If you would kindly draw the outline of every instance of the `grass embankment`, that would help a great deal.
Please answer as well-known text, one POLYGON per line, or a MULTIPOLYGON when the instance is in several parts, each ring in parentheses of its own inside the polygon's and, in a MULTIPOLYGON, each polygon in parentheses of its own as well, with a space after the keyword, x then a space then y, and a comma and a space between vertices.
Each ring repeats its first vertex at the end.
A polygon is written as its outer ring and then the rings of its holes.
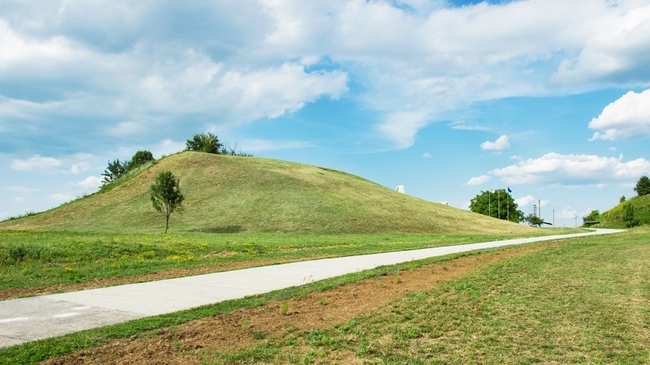
POLYGON ((630 204, 633 208, 635 214, 635 218, 638 219, 641 225, 646 225, 650 224, 650 195, 640 196, 634 197, 601 214, 599 219, 600 223, 594 227, 621 228, 625 228, 625 223, 623 220, 625 205, 630 204))
MULTIPOLYGON (((341 323, 331 323, 325 317, 318 325, 303 329, 285 325, 281 331, 267 332, 265 328, 251 326, 245 317, 233 335, 246 337, 245 346, 233 351, 223 351, 219 340, 201 342, 200 346, 189 346, 180 335, 197 328, 193 319, 214 316, 215 320, 231 318, 236 308, 265 306, 282 312, 287 299, 355 283, 357 289, 365 283, 380 288, 383 282, 371 279, 384 274, 395 285, 407 285, 411 269, 427 270, 433 278, 446 269, 439 258, 378 269, 242 300, 227 302, 170 315, 150 318, 0 350, 1 361, 27 363, 98 344, 109 338, 131 338, 100 350, 67 358, 68 362, 93 363, 92 353, 108 355, 101 361, 115 363, 135 358, 143 359, 167 356, 167 361, 213 364, 284 363, 410 363, 414 364, 487 363, 527 364, 536 363, 600 363, 645 364, 650 360, 650 267, 650 230, 642 228, 623 234, 567 240, 559 244, 535 244, 540 250, 529 250, 484 266, 464 276, 441 281, 423 290, 403 292, 404 296, 341 323), (429 264, 439 262, 434 272, 429 264)), ((331 310, 337 310, 336 300, 329 299, 312 309, 316 314, 323 306, 331 310)), ((216 337, 212 326, 207 326, 207 339, 216 337)), ((262 315, 270 310, 263 307, 258 312, 262 315)), ((520 250, 525 247, 503 249, 520 250)))
POLYGON ((56 230, 93 232, 158 233, 164 230, 164 217, 153 209, 150 199, 150 186, 161 171, 169 170, 180 179, 180 187, 185 197, 183 213, 171 215, 170 232, 234 233, 239 232, 272 233, 285 232, 319 234, 390 233, 528 233, 530 228, 405 195, 359 177, 339 171, 309 165, 259 158, 229 156, 192 152, 184 152, 164 158, 142 168, 111 189, 82 198, 48 211, 0 223, 0 230, 56 230))
MULTIPOLYGON (((207 234, 203 233, 162 235, 132 234, 104 234, 57 232, 0 232, 0 299, 38 294, 63 290, 73 290, 146 280, 150 280, 283 262, 304 260, 314 258, 344 256, 481 242, 517 237, 512 234, 494 235, 435 235, 413 234, 317 235, 276 234, 207 234)), ((545 230, 532 232, 536 235, 562 232, 568 234, 571 230, 545 230)))

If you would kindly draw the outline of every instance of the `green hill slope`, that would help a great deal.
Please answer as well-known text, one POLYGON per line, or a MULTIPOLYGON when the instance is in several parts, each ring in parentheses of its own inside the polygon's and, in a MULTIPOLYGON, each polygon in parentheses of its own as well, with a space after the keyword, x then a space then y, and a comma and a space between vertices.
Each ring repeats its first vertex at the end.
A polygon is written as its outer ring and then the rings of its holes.
POLYGON ((529 232, 530 228, 401 194, 372 182, 343 172, 302 164, 267 159, 218 155, 192 152, 183 152, 161 160, 128 181, 105 193, 97 193, 36 215, 0 223, 0 229, 138 232, 161 232, 164 228, 164 217, 151 207, 149 188, 160 171, 169 170, 179 177, 181 190, 185 196, 184 212, 172 215, 169 232, 193 231, 214 232, 240 232, 354 233, 409 232, 464 233, 529 232))
POLYGON ((601 214, 599 227, 618 228, 625 228, 625 223, 623 222, 624 206, 627 204, 631 204, 635 212, 635 216, 640 222, 640 224, 645 225, 650 224, 650 195, 647 195, 639 197, 634 197, 601 214))

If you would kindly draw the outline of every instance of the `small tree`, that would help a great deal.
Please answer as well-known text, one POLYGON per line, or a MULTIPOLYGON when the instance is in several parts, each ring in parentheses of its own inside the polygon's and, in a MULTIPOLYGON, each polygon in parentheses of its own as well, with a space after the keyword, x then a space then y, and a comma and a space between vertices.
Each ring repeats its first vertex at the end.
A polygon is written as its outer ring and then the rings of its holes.
POLYGON ((533 214, 530 214, 525 217, 525 221, 529 223, 530 225, 540 227, 543 223, 543 219, 533 214))
POLYGON ((592 210, 588 216, 583 217, 583 222, 592 221, 599 221, 600 217, 600 215, 599 210, 592 210))
POLYGON ((223 153, 222 149, 223 145, 219 141, 218 137, 211 133, 200 133, 198 134, 194 134, 194 136, 186 141, 186 150, 190 151, 205 152, 209 153, 218 154, 223 153))
POLYGON ((112 162, 109 161, 106 170, 102 174, 103 178, 102 183, 104 186, 109 184, 119 178, 125 175, 127 171, 127 163, 123 162, 117 159, 112 162))
POLYGON ((151 185, 151 199, 154 208, 165 216, 166 219, 165 234, 168 230, 170 216, 176 209, 180 210, 184 197, 180 191, 179 182, 170 171, 163 171, 156 178, 155 184, 151 185))
POLYGON ((650 194, 650 178, 647 177, 649 176, 642 176, 638 181, 634 189, 637 193, 638 196, 642 196, 650 194))
POLYGON ((624 203, 626 201, 626 197, 625 196, 621 196, 620 200, 619 198, 619 203, 624 203))
POLYGON ((151 152, 147 150, 140 150, 142 151, 137 151, 127 165, 127 171, 138 167, 150 161, 154 161, 155 160, 151 152))
POLYGON ((631 203, 627 203, 624 207, 623 221, 626 225, 627 228, 635 227, 635 226, 639 225, 639 221, 640 220, 636 219, 634 209, 631 203))

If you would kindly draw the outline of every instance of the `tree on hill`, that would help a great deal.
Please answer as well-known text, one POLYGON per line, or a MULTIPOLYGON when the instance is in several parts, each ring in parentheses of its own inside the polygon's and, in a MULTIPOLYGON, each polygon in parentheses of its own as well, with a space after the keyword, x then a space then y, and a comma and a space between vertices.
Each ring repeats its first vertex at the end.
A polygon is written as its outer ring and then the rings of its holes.
POLYGON ((103 186, 107 185, 119 178, 125 175, 127 171, 127 163, 123 162, 117 159, 112 162, 108 161, 108 166, 102 174, 103 177, 102 182, 103 186))
POLYGON ((599 210, 592 210, 589 215, 583 217, 583 222, 592 221, 599 221, 600 219, 600 214, 599 210))
POLYGON ((155 160, 151 152, 147 150, 140 150, 142 151, 137 151, 128 163, 127 170, 131 170, 140 166, 150 161, 154 161, 155 160))
POLYGON ((223 146, 219 141, 218 137, 211 133, 201 133, 197 134, 194 134, 194 136, 186 141, 186 150, 188 151, 207 152, 205 153, 221 154, 225 152, 222 150, 223 146))
POLYGON ((520 222, 524 220, 524 213, 518 209, 518 205, 507 191, 500 189, 493 192, 489 191, 483 191, 472 199, 470 203, 470 211, 500 219, 506 219, 513 222, 520 222))
POLYGON ((637 193, 638 196, 642 196, 650 194, 650 178, 647 177, 649 176, 642 176, 638 181, 634 189, 637 193))
POLYGON ((162 171, 157 177, 155 183, 151 187, 151 198, 153 206, 156 210, 162 213, 166 217, 165 234, 168 230, 170 216, 175 210, 180 209, 184 198, 180 190, 179 182, 170 171, 162 171))
POLYGON ((125 175, 130 171, 142 165, 147 162, 155 160, 151 152, 146 150, 140 150, 142 151, 137 151, 131 159, 127 161, 121 161, 117 159, 112 162, 109 161, 108 166, 102 175, 104 177, 102 181, 102 186, 105 186, 125 175))
POLYGON ((544 223, 543 219, 533 214, 530 214, 526 216, 524 220, 530 224, 531 226, 535 226, 540 227, 544 223))

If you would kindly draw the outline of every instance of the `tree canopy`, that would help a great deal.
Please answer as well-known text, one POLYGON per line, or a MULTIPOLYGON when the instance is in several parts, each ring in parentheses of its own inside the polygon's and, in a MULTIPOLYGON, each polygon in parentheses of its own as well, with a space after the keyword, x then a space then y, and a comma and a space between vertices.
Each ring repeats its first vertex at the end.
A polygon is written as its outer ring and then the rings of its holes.
POLYGON ((649 176, 642 176, 638 181, 634 189, 637 193, 638 196, 642 196, 650 194, 650 178, 647 177, 649 176))
POLYGON ((180 190, 179 182, 170 171, 162 171, 156 178, 155 183, 151 187, 151 198, 153 206, 157 211, 162 213, 166 217, 165 233, 167 233, 169 225, 169 220, 172 213, 179 208, 180 208, 184 198, 180 190))
POLYGON ((518 205, 507 191, 502 189, 499 189, 495 191, 482 191, 471 200, 470 205, 470 211, 500 219, 508 220, 514 222, 520 222, 524 220, 524 213, 518 209, 518 205))
POLYGON ((218 137, 211 133, 197 133, 199 134, 194 134, 194 136, 186 141, 186 150, 191 151, 203 152, 216 154, 220 154, 224 153, 223 148, 223 144, 220 143, 218 137))

